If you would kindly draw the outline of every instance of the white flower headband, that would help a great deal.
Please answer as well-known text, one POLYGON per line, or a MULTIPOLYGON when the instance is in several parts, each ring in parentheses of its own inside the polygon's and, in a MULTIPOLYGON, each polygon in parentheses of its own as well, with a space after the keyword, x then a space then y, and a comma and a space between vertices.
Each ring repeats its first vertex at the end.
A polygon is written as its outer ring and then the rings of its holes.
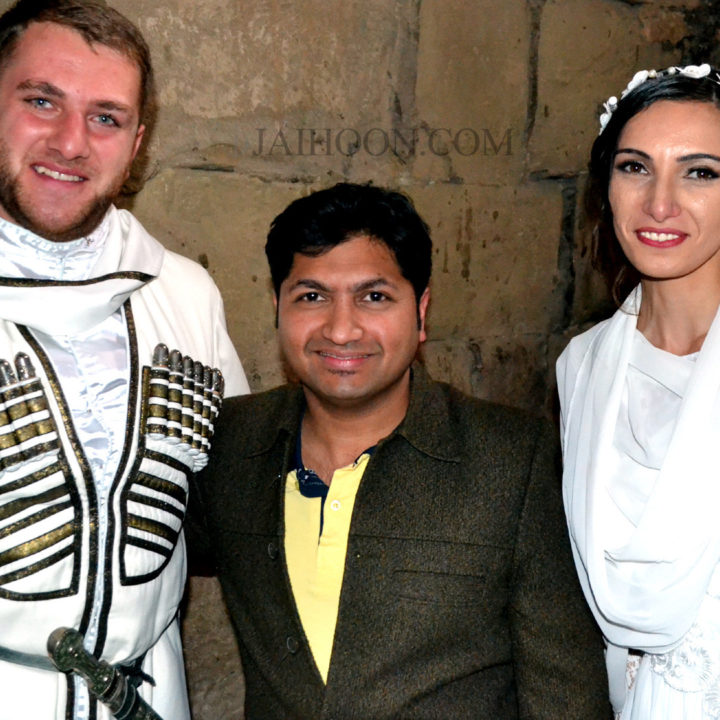
MULTIPOLYGON (((683 67, 674 66, 661 71, 653 70, 641 70, 636 73, 621 94, 620 99, 622 99, 636 88, 644 83, 649 79, 653 79, 663 75, 673 75, 678 74, 696 79, 700 79, 709 76, 711 71, 711 66, 706 63, 699 65, 690 65, 683 67)), ((612 95, 603 105, 604 111, 599 118, 600 127, 599 134, 603 132, 618 104, 618 98, 612 95)), ((720 75, 715 74, 718 79, 709 78, 720 85, 720 75)))

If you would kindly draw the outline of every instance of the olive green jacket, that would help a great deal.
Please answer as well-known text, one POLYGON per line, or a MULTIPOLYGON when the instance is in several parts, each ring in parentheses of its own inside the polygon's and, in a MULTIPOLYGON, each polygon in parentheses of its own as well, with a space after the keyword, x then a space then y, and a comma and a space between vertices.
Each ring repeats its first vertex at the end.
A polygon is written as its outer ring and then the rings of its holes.
POLYGON ((547 423, 510 409, 468 397, 449 386, 431 381, 420 367, 414 367, 410 406, 402 424, 376 447, 362 480, 353 510, 331 663, 325 687, 316 667, 293 599, 283 547, 283 489, 292 461, 303 404, 303 390, 289 385, 258 395, 230 399, 222 411, 209 469, 200 478, 201 509, 195 507, 193 520, 203 513, 226 601, 237 634, 246 678, 246 719, 251 720, 378 720, 386 718, 512 720, 605 720, 610 717, 601 639, 581 596, 570 552, 559 490, 555 434, 547 423))

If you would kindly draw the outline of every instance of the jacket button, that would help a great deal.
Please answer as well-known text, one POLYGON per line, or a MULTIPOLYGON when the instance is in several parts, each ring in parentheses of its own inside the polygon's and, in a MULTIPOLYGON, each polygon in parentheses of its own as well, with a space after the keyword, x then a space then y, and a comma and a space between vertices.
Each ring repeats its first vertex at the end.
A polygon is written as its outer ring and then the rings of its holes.
POLYGON ((296 654, 299 649, 299 644, 296 638, 292 636, 288 636, 286 640, 286 646, 288 650, 292 654, 296 654))
POLYGON ((275 542, 270 542, 267 547, 267 551, 269 558, 273 560, 277 559, 279 552, 279 548, 275 542))

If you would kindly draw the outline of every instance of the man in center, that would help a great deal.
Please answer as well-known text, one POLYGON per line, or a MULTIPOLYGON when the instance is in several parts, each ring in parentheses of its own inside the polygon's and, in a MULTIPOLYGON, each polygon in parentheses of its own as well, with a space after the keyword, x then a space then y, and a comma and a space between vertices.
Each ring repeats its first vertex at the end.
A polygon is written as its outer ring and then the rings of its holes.
POLYGON ((466 396, 447 385, 434 382, 414 359, 426 333, 432 246, 427 227, 404 195, 370 186, 342 184, 295 201, 273 221, 266 248, 272 276, 280 348, 293 383, 256 396, 228 400, 208 471, 200 481, 201 509, 227 605, 237 634, 246 677, 247 720, 420 718, 512 720, 518 718, 595 720, 609 717, 601 643, 582 599, 571 560, 559 493, 554 434, 547 424, 516 411, 466 396))

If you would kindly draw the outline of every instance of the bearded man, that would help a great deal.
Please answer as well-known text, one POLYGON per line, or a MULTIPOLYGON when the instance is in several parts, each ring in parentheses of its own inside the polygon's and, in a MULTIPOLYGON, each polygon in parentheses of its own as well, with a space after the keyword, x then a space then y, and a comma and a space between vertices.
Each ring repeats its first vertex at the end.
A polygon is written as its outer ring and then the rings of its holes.
POLYGON ((87 652, 116 666, 165 720, 189 719, 177 615, 185 581, 184 518, 189 477, 205 463, 224 381, 227 396, 248 391, 242 367, 226 331, 221 297, 202 267, 163 248, 130 213, 113 207, 142 141, 153 92, 153 78, 148 47, 136 27, 116 11, 92 0, 21 0, 0 18, 0 697, 0 720, 109 719, 110 715, 78 677, 57 672, 46 653, 48 635, 61 625, 81 632, 87 652))

